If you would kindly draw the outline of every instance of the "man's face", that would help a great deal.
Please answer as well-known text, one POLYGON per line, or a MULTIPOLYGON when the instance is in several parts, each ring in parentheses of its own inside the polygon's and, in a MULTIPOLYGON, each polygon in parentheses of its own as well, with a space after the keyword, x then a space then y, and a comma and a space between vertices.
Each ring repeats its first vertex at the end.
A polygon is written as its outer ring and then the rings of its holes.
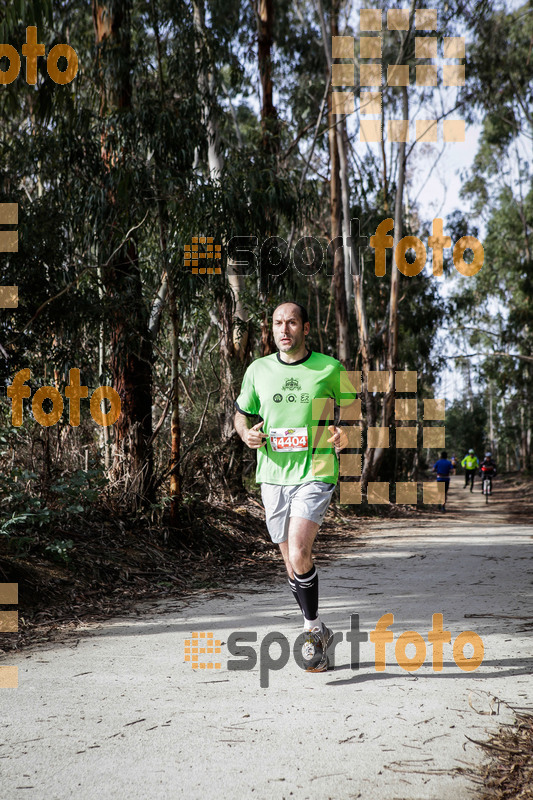
POLYGON ((301 347, 306 335, 309 333, 310 325, 308 322, 302 325, 299 308, 291 303, 280 305, 275 311, 273 317, 273 332, 275 343, 279 351, 285 353, 290 353, 295 352, 301 347))

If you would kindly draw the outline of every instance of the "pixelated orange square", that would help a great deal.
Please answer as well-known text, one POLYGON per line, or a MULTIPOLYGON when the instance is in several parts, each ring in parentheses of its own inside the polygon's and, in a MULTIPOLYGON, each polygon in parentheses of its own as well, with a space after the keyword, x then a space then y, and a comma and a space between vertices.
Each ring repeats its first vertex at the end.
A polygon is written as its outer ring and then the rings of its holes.
POLYGON ((403 504, 417 504, 417 486, 416 482, 396 482, 396 503, 403 504))
POLYGON ((339 390, 341 394, 349 394, 360 393, 362 384, 361 371, 346 371, 342 370, 340 373, 340 383, 339 390))
POLYGON ((0 604, 18 604, 18 583, 0 583, 0 604))
POLYGON ((332 36, 332 58, 337 59, 344 58, 353 59, 355 51, 355 41, 353 36, 332 36))
POLYGON ((421 9, 415 11, 415 28, 418 30, 437 30, 437 9, 421 9))
POLYGON ((362 447, 362 433, 360 428, 355 426, 344 426, 343 429, 343 433, 346 434, 347 440, 346 448, 352 448, 356 449, 362 447))
POLYGON ((445 398, 434 398, 432 399, 424 399, 424 420, 445 420, 445 398))
POLYGON ((380 370, 376 371, 368 371, 366 378, 367 380, 367 388, 369 392, 387 392, 389 387, 389 371, 385 370, 380 370))
POLYGON ((360 113, 366 115, 381 114, 382 104, 382 96, 381 92, 369 91, 362 91, 360 94, 360 113))
POLYGON ((420 59, 430 59, 437 58, 437 37, 429 37, 417 36, 415 39, 415 58, 420 59))
POLYGON ((312 472, 313 476, 319 478, 330 477, 334 475, 335 468, 334 461, 334 456, 332 453, 328 454, 315 454, 312 455, 312 472))
POLYGON ((408 86, 410 81, 409 72, 409 65, 389 65, 387 71, 387 82, 389 86, 408 86))
POLYGON ((381 141, 382 137, 382 129, 381 120, 365 119, 360 119, 360 142, 375 143, 381 141))
POLYGON ((326 440, 329 438, 331 438, 332 434, 325 425, 321 425, 315 426, 311 426, 312 441, 312 445, 313 449, 317 448, 326 449, 330 449, 333 445, 326 440))
POLYGON ((360 31, 380 31, 382 28, 382 15, 381 10, 369 9, 360 9, 360 31))
POLYGON ((348 454, 340 453, 340 475, 344 477, 352 477, 361 476, 362 466, 362 454, 348 454))
POLYGON ((389 30, 409 30, 409 9, 391 9, 387 11, 387 26, 389 30))
POLYGON ((444 142, 465 142, 465 120, 443 120, 443 138, 444 142))
POLYGON ((465 86, 465 65, 443 65, 443 86, 465 86))
POLYGON ((367 502, 370 504, 390 504, 389 495, 389 482, 369 482, 367 486, 367 502))
POLYGON ((437 66, 433 65, 416 65, 416 86, 437 86, 438 81, 437 66))
POLYGON ((409 120, 388 120, 388 138, 390 142, 409 142, 409 120))
POLYGON ((428 448, 443 449, 445 446, 445 427, 423 427, 423 447, 428 448))
POLYGON ((396 449, 417 448, 417 427, 396 427, 396 449))
POLYGON ((346 63, 332 64, 332 86, 353 86, 355 82, 355 67, 353 63, 350 64, 346 63))
POLYGON ((362 417, 361 399, 348 400, 340 398, 340 420, 354 422, 360 420, 362 417))
POLYGON ((423 484, 423 502, 426 504, 438 504, 442 505, 445 501, 445 485, 443 481, 439 482, 431 482, 433 483, 425 482, 423 484))
POLYGON ((0 668, 0 689, 18 688, 18 666, 12 666, 2 665, 0 668))
POLYGON ((389 448, 389 427, 369 427, 367 431, 367 447, 372 448, 389 448))
POLYGON ((381 64, 360 64, 360 86, 381 86, 382 82, 382 68, 381 64))
POLYGON ((418 119, 415 121, 416 141, 419 142, 438 142, 438 134, 437 119, 418 119))
POLYGON ((374 58, 381 59, 382 55, 382 42, 381 37, 360 37, 360 58, 366 59, 367 58, 374 58))
POLYGON ((355 102, 354 93, 351 91, 333 91, 331 95, 332 99, 332 113, 338 115, 342 115, 354 113, 355 109, 355 102))
POLYGON ((395 376, 395 390, 398 392, 417 392, 417 371, 402 370, 404 371, 396 371, 395 376))
POLYGON ((401 398, 395 400, 395 418, 398 420, 417 420, 417 402, 416 398, 401 398))
POLYGON ((465 58, 465 37, 444 37, 443 42, 443 52, 444 58, 456 58, 460 59, 465 58))
POLYGON ((18 632, 18 611, 4 611, 0 610, 0 632, 5 633, 18 632))
POLYGON ((333 420, 334 416, 334 403, 333 398, 312 398, 312 420, 315 422, 329 422, 333 420))
POLYGON ((361 486, 359 482, 345 481, 339 482, 340 492, 340 503, 348 505, 351 504, 361 504, 362 500, 361 486))

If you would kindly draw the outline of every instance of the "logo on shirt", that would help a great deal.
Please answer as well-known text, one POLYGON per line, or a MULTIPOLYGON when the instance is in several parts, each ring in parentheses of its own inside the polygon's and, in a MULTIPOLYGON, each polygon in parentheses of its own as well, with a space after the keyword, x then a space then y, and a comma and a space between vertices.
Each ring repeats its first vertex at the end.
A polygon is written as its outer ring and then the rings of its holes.
POLYGON ((282 387, 282 390, 288 390, 290 391, 301 390, 301 386, 298 380, 293 378, 287 379, 282 387))
POLYGON ((292 394, 291 394, 286 397, 287 402, 292 403, 296 402, 296 395, 292 394))
POLYGON ((274 402, 278 403, 282 402, 283 398, 282 394, 276 393, 273 397, 274 402))
POLYGON ((300 402, 304 403, 308 403, 310 402, 310 398, 308 393, 302 393, 300 397, 300 402))

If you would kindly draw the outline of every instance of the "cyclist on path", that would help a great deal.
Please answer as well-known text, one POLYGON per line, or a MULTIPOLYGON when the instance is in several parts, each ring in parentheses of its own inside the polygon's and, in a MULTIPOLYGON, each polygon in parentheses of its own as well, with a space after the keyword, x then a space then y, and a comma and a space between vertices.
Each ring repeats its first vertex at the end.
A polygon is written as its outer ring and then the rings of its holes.
MULTIPOLYGON (((489 494, 492 494, 492 480, 497 473, 497 468, 495 463, 492 459, 492 454, 489 452, 487 452, 481 465, 480 471, 480 475, 482 478, 487 477, 491 480, 489 484, 490 489, 489 494)), ((482 491, 483 489, 483 481, 482 483, 482 491)))

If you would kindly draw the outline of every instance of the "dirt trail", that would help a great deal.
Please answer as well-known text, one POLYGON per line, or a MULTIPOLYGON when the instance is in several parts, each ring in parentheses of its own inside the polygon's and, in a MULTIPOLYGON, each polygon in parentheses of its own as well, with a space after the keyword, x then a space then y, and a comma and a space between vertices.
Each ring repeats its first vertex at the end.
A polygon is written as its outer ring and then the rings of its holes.
POLYGON ((470 784, 459 768, 482 759, 481 751, 466 738, 480 739, 511 715, 493 696, 518 706, 530 705, 533 693, 532 631, 533 627, 533 525, 509 517, 512 507, 498 486, 487 508, 481 493, 462 490, 462 477, 452 480, 447 514, 424 514, 414 520, 385 520, 369 523, 362 537, 366 546, 349 548, 336 561, 320 569, 321 615, 344 639, 336 648, 336 669, 325 674, 303 674, 291 656, 283 669, 266 671, 267 635, 278 632, 269 646, 271 659, 277 659, 285 636, 291 646, 300 630, 300 617, 283 579, 271 587, 250 583, 237 593, 189 603, 164 603, 141 616, 88 625, 65 643, 41 646, 1 660, 19 667, 19 688, 0 692, 0 781, 3 797, 55 800, 154 799, 182 796, 190 798, 355 798, 393 800, 443 800, 470 797, 470 784), (441 613, 453 640, 464 630, 474 630, 484 641, 484 662, 473 672, 462 671, 454 661, 451 644, 445 644, 443 671, 432 670, 432 648, 426 641, 434 613, 441 613), (351 614, 359 614, 361 631, 371 632, 381 615, 394 613, 394 642, 386 645, 386 670, 375 671, 373 642, 360 644, 360 669, 351 669, 351 646, 346 640, 351 614), (194 632, 211 632, 222 642, 220 654, 201 654, 200 659, 221 663, 221 669, 194 669, 184 659, 184 645, 194 632), (426 642, 426 662, 415 672, 407 672, 396 663, 395 650, 400 633, 418 631, 426 642), (246 631, 256 633, 257 664, 251 669, 228 670, 228 636, 246 631))

